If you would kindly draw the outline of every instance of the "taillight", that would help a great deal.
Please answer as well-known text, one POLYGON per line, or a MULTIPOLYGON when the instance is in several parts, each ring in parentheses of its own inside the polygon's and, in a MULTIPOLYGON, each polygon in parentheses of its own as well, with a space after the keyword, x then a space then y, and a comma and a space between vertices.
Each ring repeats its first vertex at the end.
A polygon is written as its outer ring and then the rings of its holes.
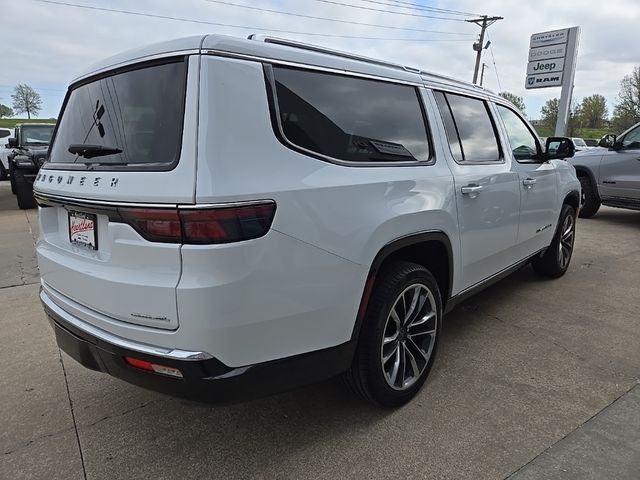
POLYGON ((270 228, 276 208, 274 203, 212 209, 180 210, 180 217, 182 221, 184 242, 196 244, 227 243, 256 238, 265 235, 270 228))
POLYGON ((245 205, 224 206, 213 208, 179 208, 175 209, 153 208, 123 208, 119 210, 120 216, 124 222, 130 225, 147 240, 168 243, 203 244, 217 244, 235 242, 257 238, 265 235, 270 228, 276 211, 276 205, 272 200, 262 203, 253 203, 245 205))
POLYGON ((151 241, 175 243, 181 243, 182 239, 182 232, 179 214, 177 209, 160 209, 138 208, 128 208, 120 210, 120 214, 123 220, 130 225, 145 238, 151 241))

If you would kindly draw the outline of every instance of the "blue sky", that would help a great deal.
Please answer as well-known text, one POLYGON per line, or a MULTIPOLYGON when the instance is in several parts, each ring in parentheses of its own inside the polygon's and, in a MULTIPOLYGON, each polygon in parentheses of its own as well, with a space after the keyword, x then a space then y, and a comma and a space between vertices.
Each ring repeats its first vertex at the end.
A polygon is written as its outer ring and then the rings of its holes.
MULTIPOLYGON (((421 17, 415 15, 440 16, 434 13, 406 8, 408 0, 224 0, 213 2, 205 0, 60 0, 67 3, 102 8, 121 9, 143 13, 277 30, 354 36, 402 39, 407 41, 352 39, 282 33, 278 35, 420 67, 471 81, 475 55, 470 45, 479 31, 478 26, 460 21, 469 17, 440 15, 453 20, 421 17), (389 26, 397 29, 372 27, 289 16, 243 8, 236 5, 242 5, 356 22, 389 26), (454 33, 425 33, 414 30, 424 30, 454 33), (331 2, 355 5, 364 8, 353 8, 331 2)), ((0 103, 10 105, 13 88, 17 83, 28 83, 39 92, 43 100, 42 118, 57 117, 68 82, 83 68, 101 58, 148 43, 192 34, 219 33, 245 37, 254 30, 152 18, 44 3, 33 0, 0 0, 0 11, 5 19, 3 26, 4 63, 0 71, 0 103)), ((606 8, 584 8, 585 2, 574 0, 547 0, 529 1, 487 0, 481 3, 469 0, 427 2, 423 0, 413 4, 506 17, 488 29, 493 48, 485 52, 483 61, 489 65, 485 73, 485 86, 495 91, 507 90, 524 97, 529 118, 538 118, 540 109, 546 100, 560 95, 560 88, 526 91, 524 85, 529 36, 533 33, 578 25, 582 28, 574 95, 577 100, 593 93, 605 94, 611 112, 619 87, 619 82, 640 60, 636 55, 637 29, 640 24, 640 3, 635 0, 609 0, 606 8)))

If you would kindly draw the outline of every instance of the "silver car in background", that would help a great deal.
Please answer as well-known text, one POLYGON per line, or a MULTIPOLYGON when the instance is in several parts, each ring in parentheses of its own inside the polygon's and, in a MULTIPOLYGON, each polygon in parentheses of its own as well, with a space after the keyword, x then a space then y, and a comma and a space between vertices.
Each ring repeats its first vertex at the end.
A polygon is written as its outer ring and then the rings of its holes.
POLYGON ((579 217, 588 218, 596 214, 601 204, 609 206, 636 210, 640 210, 640 122, 619 135, 608 135, 602 138, 598 147, 578 152, 568 161, 575 167, 582 186, 582 197, 580 213, 579 217))

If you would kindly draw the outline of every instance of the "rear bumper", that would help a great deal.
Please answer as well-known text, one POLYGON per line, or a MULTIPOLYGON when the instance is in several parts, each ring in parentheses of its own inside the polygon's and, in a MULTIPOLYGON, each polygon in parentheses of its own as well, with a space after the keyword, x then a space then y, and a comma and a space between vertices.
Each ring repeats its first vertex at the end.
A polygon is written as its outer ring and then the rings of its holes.
POLYGON ((348 369, 353 356, 355 343, 348 342, 338 346, 278 360, 237 368, 228 367, 206 352, 192 352, 181 350, 172 350, 134 342, 110 334, 70 315, 55 304, 42 290, 40 296, 46 314, 54 330, 58 346, 70 356, 87 368, 103 372, 132 384, 169 395, 206 403, 232 403, 277 393, 330 378, 348 369), (131 357, 175 368, 182 372, 183 378, 176 378, 135 368, 125 362, 124 357, 131 357))

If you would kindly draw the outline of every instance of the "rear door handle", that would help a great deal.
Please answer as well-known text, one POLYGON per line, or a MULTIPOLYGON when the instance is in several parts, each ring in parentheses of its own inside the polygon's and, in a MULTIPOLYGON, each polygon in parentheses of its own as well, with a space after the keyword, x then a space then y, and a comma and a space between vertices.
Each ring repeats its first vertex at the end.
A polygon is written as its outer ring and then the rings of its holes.
POLYGON ((532 187, 537 181, 536 179, 532 178, 525 178, 522 183, 526 187, 532 187))
POLYGON ((462 195, 463 194, 467 195, 471 198, 476 198, 479 194, 483 189, 483 187, 479 185, 469 185, 461 188, 462 195))

